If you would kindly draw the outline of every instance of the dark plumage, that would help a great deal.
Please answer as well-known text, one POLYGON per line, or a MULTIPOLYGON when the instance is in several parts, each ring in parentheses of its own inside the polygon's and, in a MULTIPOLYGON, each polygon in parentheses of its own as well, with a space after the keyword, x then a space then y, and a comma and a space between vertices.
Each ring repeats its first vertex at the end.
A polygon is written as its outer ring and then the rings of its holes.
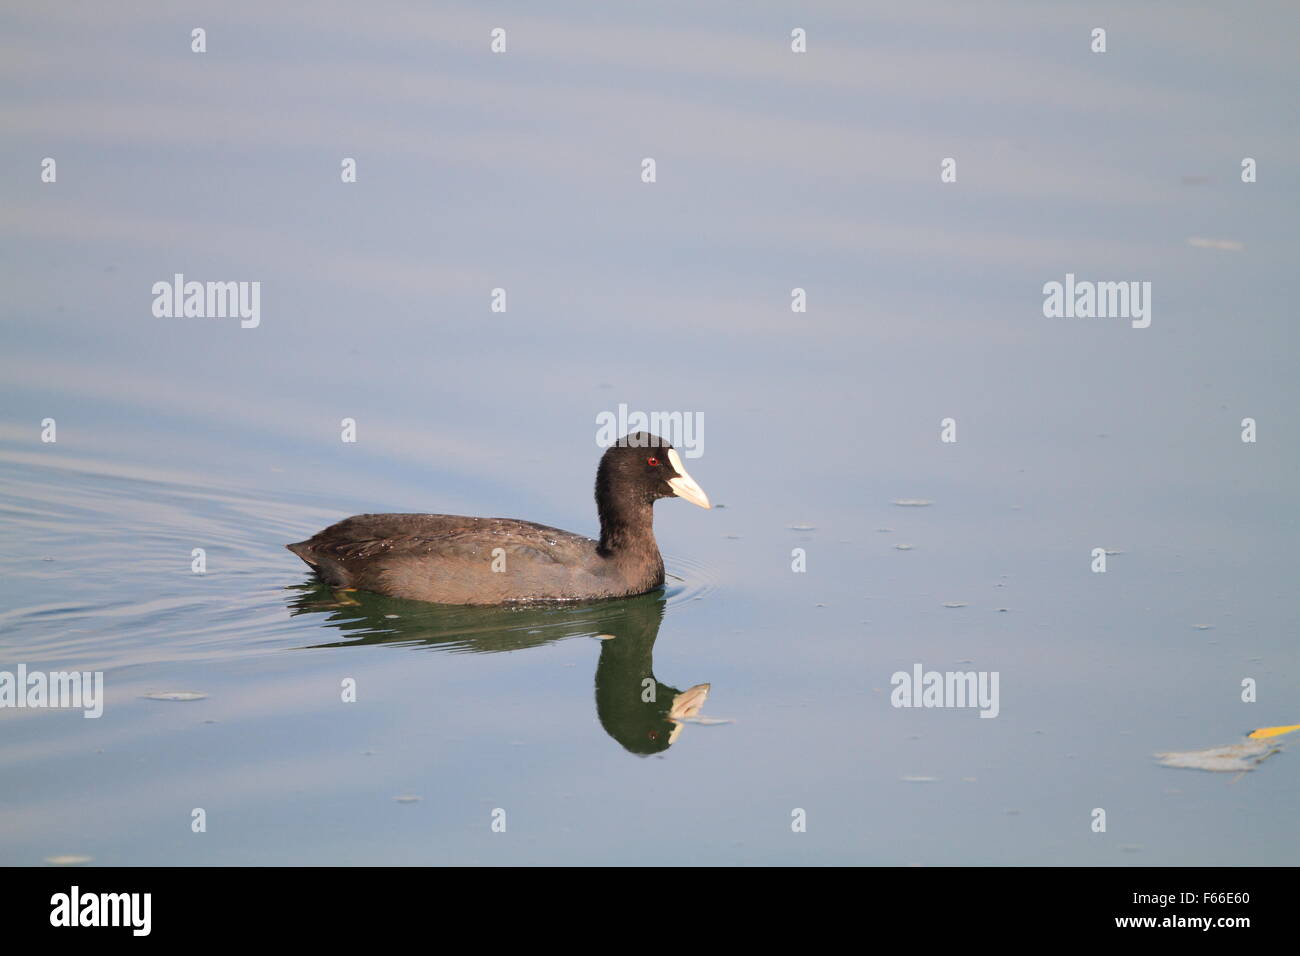
POLYGON ((330 526, 304 542, 286 545, 332 586, 368 590, 395 597, 449 604, 495 604, 600 599, 640 594, 663 586, 664 567, 653 533, 653 504, 659 498, 680 496, 705 508, 711 507, 706 495, 687 473, 676 450, 656 436, 640 432, 625 437, 603 454, 597 472, 595 493, 601 531, 599 541, 528 521, 431 514, 370 514, 354 516, 330 526))

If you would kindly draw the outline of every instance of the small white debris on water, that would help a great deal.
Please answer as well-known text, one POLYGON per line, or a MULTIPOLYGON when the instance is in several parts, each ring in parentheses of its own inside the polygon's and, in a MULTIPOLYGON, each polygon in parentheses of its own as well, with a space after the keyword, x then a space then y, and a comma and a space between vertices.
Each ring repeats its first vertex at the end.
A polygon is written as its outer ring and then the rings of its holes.
POLYGON ((1231 240, 1196 237, 1188 237, 1187 244, 1193 247, 1215 249, 1225 251, 1244 251, 1244 243, 1236 240, 1231 240))
POLYGON ((1162 766, 1179 769, 1189 769, 1213 772, 1227 772, 1242 773, 1252 771, 1267 758, 1280 750, 1275 741, 1262 739, 1245 739, 1238 743, 1196 751, 1155 753, 1155 757, 1162 766))

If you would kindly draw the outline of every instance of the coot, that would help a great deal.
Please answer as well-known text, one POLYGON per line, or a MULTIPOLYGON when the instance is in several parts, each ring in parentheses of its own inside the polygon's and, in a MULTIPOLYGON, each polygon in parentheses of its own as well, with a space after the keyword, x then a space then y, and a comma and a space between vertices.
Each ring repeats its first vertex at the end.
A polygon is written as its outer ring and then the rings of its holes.
POLYGON ((708 497, 686 470, 677 451, 663 439, 642 431, 627 435, 604 453, 597 469, 595 492, 601 532, 598 540, 523 520, 428 514, 368 514, 351 517, 326 528, 308 540, 286 546, 334 587, 368 590, 395 597, 440 603, 489 605, 615 598, 644 593, 663 586, 665 568, 653 534, 653 503, 661 497, 680 497, 706 509, 711 507, 708 497))

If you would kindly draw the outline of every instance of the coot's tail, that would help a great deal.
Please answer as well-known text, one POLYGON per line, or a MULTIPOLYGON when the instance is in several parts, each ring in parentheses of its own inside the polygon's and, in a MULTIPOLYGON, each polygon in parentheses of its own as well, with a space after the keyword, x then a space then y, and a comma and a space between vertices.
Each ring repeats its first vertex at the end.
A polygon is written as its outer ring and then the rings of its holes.
POLYGON ((301 542, 284 545, 286 548, 299 557, 305 562, 313 567, 317 566, 318 561, 312 551, 310 540, 301 542))
POLYGON ((341 564, 328 555, 317 554, 314 550, 311 540, 286 545, 286 548, 296 555, 312 568, 325 582, 335 587, 351 587, 353 582, 351 573, 341 564))

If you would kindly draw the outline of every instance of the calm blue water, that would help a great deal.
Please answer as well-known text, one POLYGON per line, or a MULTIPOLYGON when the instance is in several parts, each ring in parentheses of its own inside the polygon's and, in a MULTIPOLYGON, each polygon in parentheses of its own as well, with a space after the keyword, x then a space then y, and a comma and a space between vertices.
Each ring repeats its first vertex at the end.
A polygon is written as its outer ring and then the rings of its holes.
POLYGON ((870 13, 851 5, 657 4, 653 9, 385 4, 230 4, 202 14, 153 3, 4 11, 0 213, 0 669, 103 671, 105 712, 0 709, 0 862, 27 866, 70 854, 101 864, 473 863, 1284 864, 1296 861, 1300 775, 1294 742, 1244 777, 1161 768, 1152 754, 1230 744, 1252 728, 1300 722, 1295 489, 1300 470, 1295 292, 1295 12, 1287 6, 1121 10, 929 3, 870 13), (667 593, 596 606, 540 610, 451 609, 328 592, 284 546, 354 512, 417 511, 520 517, 594 535, 595 420, 618 406, 702 414, 705 451, 690 470, 720 509, 661 501, 655 530, 672 575, 667 593), (180 271, 195 280, 261 281, 261 322, 153 316, 151 286, 180 271), (891 707, 891 674, 924 668, 999 672, 1001 713, 891 707), (1152 321, 1044 318, 1042 285, 1065 277, 1153 283, 1152 321), (704 683, 706 723, 667 721, 664 702, 704 683), (487 52, 492 27, 508 28, 508 54, 487 52), (792 27, 808 29, 809 53, 788 52, 792 27), (1096 25, 1108 27, 1109 52, 1087 51, 1096 25), (957 183, 939 183, 941 158, 958 159, 957 183), (208 53, 190 53, 192 27, 208 29, 208 53), (1089 570, 1095 547, 1113 550, 1104 575, 1089 570), (1239 182, 1243 156, 1258 160, 1259 182, 1239 182), (189 703, 147 698, 175 690, 207 695, 189 703), (357 158, 358 182, 340 183, 342 158, 357 158), (657 159, 658 182, 639 181, 643 157, 657 159), (359 441, 340 442, 341 419, 356 419, 359 441), (1242 418, 1258 421, 1258 442, 1240 441, 1242 418), (790 312, 794 287, 807 289, 808 312, 790 312), (957 443, 938 440, 945 417, 957 420, 957 443), (42 158, 57 160, 57 182, 41 183, 42 158), (488 308, 496 287, 508 290, 508 312, 488 308), (206 550, 207 573, 191 573, 192 549, 206 550))

